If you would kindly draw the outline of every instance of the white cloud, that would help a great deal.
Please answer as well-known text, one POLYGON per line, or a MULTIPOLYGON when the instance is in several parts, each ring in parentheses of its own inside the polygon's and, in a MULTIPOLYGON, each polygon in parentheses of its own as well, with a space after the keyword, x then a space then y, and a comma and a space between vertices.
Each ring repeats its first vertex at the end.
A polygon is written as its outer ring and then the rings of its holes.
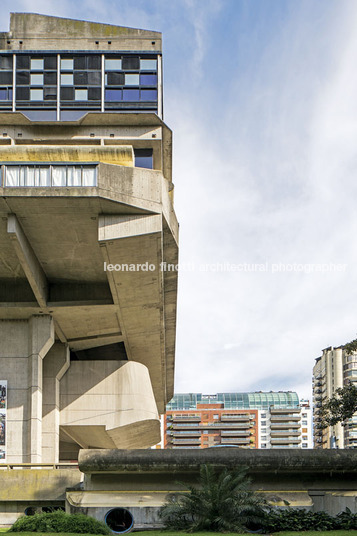
POLYGON ((271 20, 263 23, 257 4, 237 1, 184 0, 180 2, 128 0, 85 1, 76 3, 50 0, 3 0, 2 30, 8 29, 7 11, 31 11, 158 30, 164 33, 165 105, 167 123, 174 131, 174 172, 176 207, 181 226, 181 263, 194 263, 196 270, 180 274, 176 391, 234 391, 268 389, 296 389, 303 397, 309 395, 313 362, 323 347, 340 344, 354 337, 357 330, 355 309, 357 220, 355 207, 357 190, 355 145, 357 118, 355 59, 357 55, 356 4, 344 1, 295 2, 278 21, 277 11, 272 10, 271 20), (248 263, 347 263, 347 272, 318 274, 256 272, 220 273, 198 271, 200 263, 248 263), (226 28, 222 21, 227 11, 243 18, 244 33, 226 28), (228 64, 225 72, 219 62, 223 57, 228 64))

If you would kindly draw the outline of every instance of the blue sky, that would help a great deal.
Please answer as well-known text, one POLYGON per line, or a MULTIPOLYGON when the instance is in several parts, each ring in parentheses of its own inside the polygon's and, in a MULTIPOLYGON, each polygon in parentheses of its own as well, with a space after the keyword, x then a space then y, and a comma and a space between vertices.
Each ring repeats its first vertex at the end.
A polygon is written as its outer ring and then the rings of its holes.
POLYGON ((302 397, 310 397, 312 367, 322 348, 339 345, 355 337, 357 332, 356 291, 357 232, 356 201, 357 78, 355 66, 357 54, 357 4, 348 0, 150 0, 87 0, 74 2, 67 0, 2 0, 1 30, 8 30, 9 11, 28 11, 162 31, 164 40, 165 120, 174 132, 174 173, 176 210, 181 226, 181 263, 194 269, 182 269, 180 276, 176 369, 176 392, 201 391, 206 393, 252 390, 297 390, 302 397), (205 263, 266 264, 267 271, 226 272, 202 271, 199 267, 205 263), (272 271, 272 264, 291 265, 313 265, 313 273, 272 271), (345 265, 343 271, 316 272, 316 266, 332 263, 345 265))

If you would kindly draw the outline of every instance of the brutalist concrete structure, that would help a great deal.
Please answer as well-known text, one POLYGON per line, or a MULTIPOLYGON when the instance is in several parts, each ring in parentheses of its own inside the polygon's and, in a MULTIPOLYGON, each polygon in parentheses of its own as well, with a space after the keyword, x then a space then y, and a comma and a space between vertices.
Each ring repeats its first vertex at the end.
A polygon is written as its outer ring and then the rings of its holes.
POLYGON ((132 525, 135 529, 158 528, 162 527, 158 512, 168 495, 176 495, 183 492, 185 488, 181 483, 197 484, 201 464, 210 464, 218 470, 226 467, 232 469, 243 466, 247 467, 249 475, 252 479, 252 488, 263 495, 272 506, 298 508, 310 511, 325 511, 334 515, 349 507, 353 513, 357 511, 357 452, 349 450, 317 450, 285 449, 253 450, 226 447, 202 449, 123 451, 125 450, 82 450, 79 457, 79 467, 85 476, 82 489, 68 490, 66 496, 66 506, 69 512, 84 512, 103 521, 117 512, 119 521, 125 520, 128 528, 132 525))
MULTIPOLYGON (((55 464, 75 462, 80 448, 146 448, 160 441, 159 417, 173 394, 176 313, 177 271, 163 268, 178 264, 178 225, 173 206, 173 188, 171 172, 172 135, 162 118, 161 33, 26 13, 13 13, 10 22, 10 31, 0 34, 0 342, 0 383, 3 395, 1 461, 7 464, 55 464)), ((62 480, 62 500, 66 482, 62 480)), ((78 475, 67 482, 78 481, 78 475)))

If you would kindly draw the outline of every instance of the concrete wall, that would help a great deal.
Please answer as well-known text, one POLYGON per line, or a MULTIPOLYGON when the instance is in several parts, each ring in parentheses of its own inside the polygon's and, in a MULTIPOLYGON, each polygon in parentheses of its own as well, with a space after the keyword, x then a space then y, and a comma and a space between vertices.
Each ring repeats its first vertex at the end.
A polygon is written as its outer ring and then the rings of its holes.
POLYGON ((54 332, 53 321, 49 315, 31 317, 28 321, 22 320, 0 320, 0 367, 2 371, 2 378, 8 382, 8 399, 6 433, 7 437, 6 444, 7 462, 41 462, 42 448, 42 361, 54 342, 54 332))
POLYGON ((1 483, 0 490, 0 526, 7 526, 12 524, 19 516, 24 514, 25 509, 29 506, 34 506, 40 508, 44 506, 64 506, 65 502, 65 489, 79 486, 83 477, 77 468, 45 469, 27 468, 22 468, 10 469, 5 466, 0 466, 1 483))
POLYGON ((201 463, 209 463, 217 468, 246 466, 253 482, 251 487, 263 495, 274 506, 284 507, 288 504, 292 507, 316 511, 323 510, 334 515, 348 507, 357 513, 357 452, 349 451, 319 451, 295 449, 251 450, 228 448, 190 450, 151 450, 141 451, 99 450, 80 451, 79 467, 85 474, 83 489, 66 492, 66 507, 70 512, 81 511, 102 520, 111 508, 126 508, 133 514, 136 529, 160 527, 158 512, 168 494, 178 494, 185 488, 180 482, 196 485, 201 463))

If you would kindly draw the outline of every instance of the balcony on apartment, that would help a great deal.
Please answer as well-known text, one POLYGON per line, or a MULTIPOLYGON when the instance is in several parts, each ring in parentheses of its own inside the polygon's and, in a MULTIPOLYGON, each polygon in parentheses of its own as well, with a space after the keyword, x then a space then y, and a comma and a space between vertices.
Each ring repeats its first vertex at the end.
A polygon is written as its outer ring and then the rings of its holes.
POLYGON ((200 422, 201 420, 201 416, 198 414, 183 414, 181 415, 172 415, 172 421, 173 423, 184 422, 200 422))
POLYGON ((169 434, 173 436, 171 437, 192 437, 196 436, 197 437, 201 437, 201 431, 197 430, 195 431, 187 430, 171 430, 169 434))
POLYGON ((300 421, 301 417, 300 414, 296 415, 296 414, 285 413, 284 415, 271 415, 271 422, 272 424, 276 422, 279 423, 279 422, 283 422, 288 420, 290 423, 290 421, 294 421, 295 422, 300 421))
POLYGON ((283 437, 293 436, 296 437, 296 436, 300 436, 300 430, 296 429, 287 429, 285 430, 273 431, 272 429, 271 434, 271 436, 272 438, 284 436, 283 437))
POLYGON ((283 438, 276 439, 278 438, 271 438, 271 445, 285 445, 292 444, 297 445, 301 443, 301 439, 294 437, 291 436, 283 438))
POLYGON ((231 437, 227 438, 222 438, 221 441, 221 445, 230 445, 228 444, 237 445, 249 445, 250 443, 250 439, 248 438, 244 438, 231 437))
POLYGON ((201 439, 199 438, 193 437, 191 438, 181 438, 183 439, 175 438, 171 438, 171 443, 174 445, 200 445, 201 443, 201 439))
POLYGON ((246 414, 222 414, 221 417, 221 421, 224 422, 230 421, 229 422, 235 421, 244 422, 249 422, 251 418, 254 418, 254 415, 246 414))
POLYGON ((271 425, 271 430, 286 429, 293 428, 297 429, 300 428, 300 422, 298 421, 283 421, 279 422, 272 422, 271 425))
POLYGON ((221 431, 221 437, 246 437, 251 435, 251 431, 248 429, 244 431, 231 431, 233 430, 225 431, 221 431))

